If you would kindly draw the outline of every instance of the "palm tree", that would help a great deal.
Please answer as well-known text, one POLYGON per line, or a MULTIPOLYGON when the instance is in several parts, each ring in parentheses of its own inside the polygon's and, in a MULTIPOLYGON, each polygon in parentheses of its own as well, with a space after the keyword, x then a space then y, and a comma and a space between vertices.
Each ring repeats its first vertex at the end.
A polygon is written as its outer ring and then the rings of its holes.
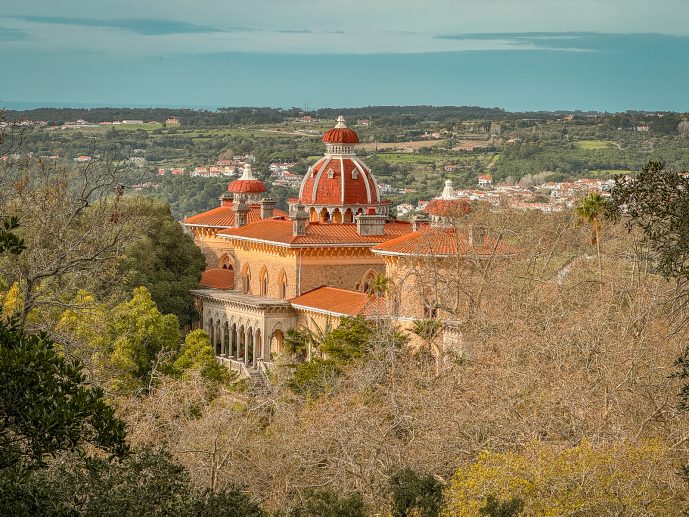
POLYGON ((577 217, 591 226, 591 243, 596 245, 598 258, 600 286, 601 292, 603 283, 602 263, 600 239, 600 235, 606 201, 599 192, 593 192, 579 201, 576 207, 575 212, 577 217))
POLYGON ((390 279, 383 274, 379 272, 376 276, 371 279, 368 287, 367 292, 370 298, 374 298, 383 297, 390 293, 389 292, 391 287, 390 283, 390 279))

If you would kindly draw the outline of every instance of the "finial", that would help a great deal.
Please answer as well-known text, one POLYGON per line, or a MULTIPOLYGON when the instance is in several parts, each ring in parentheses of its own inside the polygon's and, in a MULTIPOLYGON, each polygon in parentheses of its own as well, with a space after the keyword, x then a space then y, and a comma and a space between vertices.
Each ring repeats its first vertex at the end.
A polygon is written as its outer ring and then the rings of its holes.
POLYGON ((248 163, 244 166, 242 178, 240 179, 247 179, 249 180, 254 179, 252 172, 251 165, 248 163))
POLYGON ((345 128, 348 126, 346 126, 344 117, 341 114, 337 119, 337 123, 335 127, 338 128, 345 128))

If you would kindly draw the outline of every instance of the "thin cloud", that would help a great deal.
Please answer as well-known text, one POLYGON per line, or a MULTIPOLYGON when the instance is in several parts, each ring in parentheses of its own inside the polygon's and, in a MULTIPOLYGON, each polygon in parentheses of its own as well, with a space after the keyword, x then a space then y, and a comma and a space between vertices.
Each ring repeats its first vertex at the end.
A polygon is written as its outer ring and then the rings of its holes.
POLYGON ((22 30, 0 26, 0 41, 22 41, 29 40, 30 38, 29 34, 22 30))
POLYGON ((111 19, 107 20, 90 18, 79 18, 25 15, 27 16, 13 16, 12 18, 28 22, 45 24, 78 26, 104 28, 123 30, 142 35, 150 36, 180 34, 229 32, 252 30, 244 27, 227 27, 219 28, 207 25, 199 25, 176 20, 148 18, 132 19, 111 19))
POLYGON ((609 33, 587 32, 507 32, 505 33, 480 33, 446 34, 435 36, 440 40, 454 40, 505 41, 517 47, 527 45, 544 50, 577 51, 607 51, 619 48, 633 48, 632 43, 636 43, 641 39, 646 42, 652 41, 658 45, 687 44, 689 37, 685 36, 678 36, 654 33, 609 33))

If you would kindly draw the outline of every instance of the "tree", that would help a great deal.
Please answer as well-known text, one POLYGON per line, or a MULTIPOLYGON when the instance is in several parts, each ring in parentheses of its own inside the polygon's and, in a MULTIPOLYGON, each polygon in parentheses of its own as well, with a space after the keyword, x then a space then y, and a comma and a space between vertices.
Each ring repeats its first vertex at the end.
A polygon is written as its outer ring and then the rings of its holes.
POLYGON ((123 198, 121 209, 131 224, 126 227, 131 230, 130 242, 123 251, 118 267, 122 282, 112 287, 115 291, 123 289, 127 291, 140 286, 146 287, 161 312, 176 315, 181 325, 185 326, 191 324, 193 313, 191 290, 197 288, 201 273, 205 268, 205 258, 190 236, 184 233, 182 226, 172 218, 168 204, 155 200, 138 196, 123 198))
POLYGON ((174 515, 188 517, 206 516, 237 517, 264 517, 264 513, 259 504, 237 489, 233 488, 221 491, 202 490, 193 486, 186 470, 172 459, 171 455, 163 450, 143 448, 134 451, 119 461, 109 461, 104 458, 83 459, 77 455, 64 455, 47 468, 33 473, 28 477, 15 498, 10 500, 0 497, 2 508, 14 515, 65 515, 113 517, 164 516, 174 515))
POLYGON ((392 517, 408 517, 412 516, 425 517, 438 517, 442 508, 443 496, 443 484, 432 475, 422 475, 407 467, 394 474, 389 481, 392 504, 392 517))
POLYGON ((502 502, 490 493, 486 498, 485 505, 479 509, 479 513, 488 517, 516 517, 522 512, 524 505, 523 501, 517 497, 502 502))
POLYGON ((617 179, 611 194, 611 201, 608 210, 611 217, 617 219, 623 216, 629 231, 640 229, 643 238, 644 252, 652 260, 655 271, 667 279, 675 282, 675 299, 676 315, 681 317, 689 306, 689 175, 687 171, 679 172, 667 170, 661 162, 649 162, 635 178, 622 177, 617 179))
POLYGON ((0 227, 0 254, 7 253, 17 255, 21 253, 25 248, 24 240, 12 232, 18 228, 19 228, 19 220, 15 215, 1 220, 2 224, 0 227))
POLYGON ((124 392, 150 388, 155 381, 155 377, 177 351, 180 339, 179 326, 176 316, 172 314, 162 315, 144 286, 133 290, 132 298, 115 307, 108 319, 104 333, 99 337, 96 346, 104 356, 104 365, 110 376, 110 385, 115 391, 124 392))
POLYGON ((0 177, 0 213, 13 213, 23 222, 16 235, 24 241, 25 249, 20 255, 6 255, 0 259, 0 269, 8 285, 18 283, 20 305, 18 313, 21 323, 26 322, 30 311, 46 308, 63 307, 65 292, 70 296, 90 280, 97 277, 103 279, 109 275, 109 267, 117 257, 123 238, 123 223, 118 214, 118 203, 123 191, 119 183, 121 172, 115 155, 105 153, 101 158, 81 167, 50 164, 42 160, 26 159, 2 170, 0 177))
POLYGON ((362 357, 367 352, 369 339, 373 332, 371 328, 362 317, 353 318, 349 317, 345 317, 341 319, 339 326, 328 333, 319 348, 328 358, 339 364, 347 364, 358 358, 362 357))
POLYGON ((601 252, 600 234, 605 213, 606 202, 599 192, 592 192, 578 203, 575 209, 577 217, 590 225, 592 233, 590 242, 596 246, 598 259, 600 288, 602 291, 603 281, 603 270, 601 252))
MULTIPOLYGON (((656 441, 637 443, 618 443, 605 447, 595 448, 585 441, 578 446, 562 449, 545 444, 534 443, 522 452, 502 453, 483 451, 474 463, 457 471, 448 488, 446 514, 456 516, 471 516, 497 509, 499 503, 489 504, 488 497, 523 501, 523 510, 526 515, 610 515, 633 514, 669 515, 675 513, 680 503, 680 495, 666 484, 666 475, 673 470, 668 449, 656 441)), ((504 512, 510 507, 517 507, 520 503, 501 503, 504 512)))
POLYGON ((215 382, 226 383, 234 378, 229 369, 218 363, 208 335, 205 331, 198 329, 188 333, 180 350, 174 362, 174 367, 185 374, 191 371, 198 371, 204 377, 215 382))
POLYGON ((368 288, 367 293, 371 298, 382 297, 386 296, 389 292, 391 287, 390 281, 388 277, 381 273, 378 273, 370 282, 368 288))
POLYGON ((309 490, 304 493, 302 497, 302 501, 288 511, 288 517, 366 517, 367 514, 365 505, 361 494, 357 492, 347 495, 342 495, 332 490, 322 489, 320 490, 309 490))
POLYGON ((15 323, 0 322, 0 419, 4 423, 0 430, 0 468, 33 467, 42 464, 45 456, 64 451, 76 450, 88 444, 114 454, 123 455, 126 451, 124 424, 115 417, 113 409, 104 401, 102 389, 87 384, 80 362, 67 360, 56 352, 54 343, 46 337, 26 333, 15 323))

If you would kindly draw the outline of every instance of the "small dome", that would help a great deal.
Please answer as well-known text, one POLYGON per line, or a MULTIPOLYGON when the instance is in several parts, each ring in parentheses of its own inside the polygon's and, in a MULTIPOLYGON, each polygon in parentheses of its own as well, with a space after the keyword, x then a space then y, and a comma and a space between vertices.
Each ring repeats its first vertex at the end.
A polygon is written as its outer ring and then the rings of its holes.
POLYGON ((322 140, 324 143, 335 144, 354 144, 359 143, 359 138, 356 132, 346 127, 343 116, 339 116, 335 127, 327 131, 323 136, 322 140))
POLYGON ((265 192, 266 188, 263 182, 255 178, 252 173, 251 167, 248 163, 244 168, 243 174, 241 178, 230 183, 228 187, 228 191, 238 194, 257 194, 265 192))

